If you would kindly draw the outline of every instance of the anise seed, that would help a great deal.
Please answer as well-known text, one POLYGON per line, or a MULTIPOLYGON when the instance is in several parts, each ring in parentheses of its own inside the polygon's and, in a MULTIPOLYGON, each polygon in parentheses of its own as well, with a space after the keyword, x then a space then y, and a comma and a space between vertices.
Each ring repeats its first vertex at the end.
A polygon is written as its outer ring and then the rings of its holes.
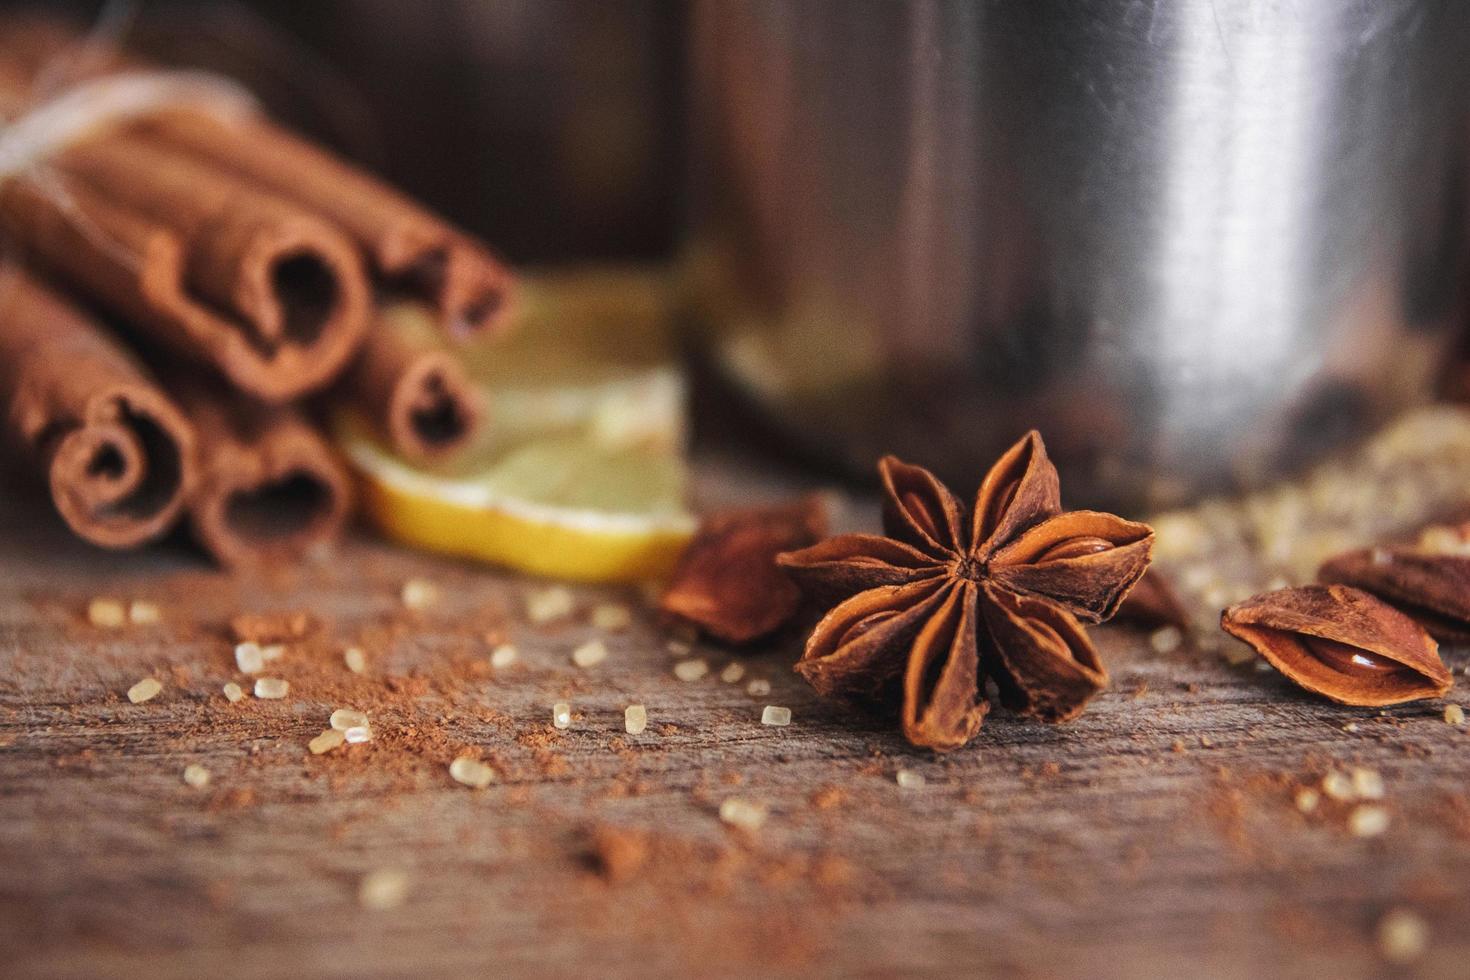
POLYGON ((1385 674, 1406 670, 1403 666, 1389 659, 1377 656, 1348 644, 1320 637, 1303 637, 1302 642, 1312 653, 1329 666, 1345 673, 1385 674))
POLYGON ((1057 543, 1034 559, 1034 564, 1077 558, 1100 553, 1112 549, 1114 545, 1105 539, 1094 536, 1080 536, 1057 543))

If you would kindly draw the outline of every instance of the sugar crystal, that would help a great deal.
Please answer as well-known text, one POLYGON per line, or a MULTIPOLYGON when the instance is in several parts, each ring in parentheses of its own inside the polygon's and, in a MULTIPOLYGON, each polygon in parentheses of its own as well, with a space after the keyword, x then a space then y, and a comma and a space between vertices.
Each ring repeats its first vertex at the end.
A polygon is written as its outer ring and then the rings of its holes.
POLYGON ((248 641, 237 644, 234 650, 234 655, 237 666, 241 672, 251 675, 258 673, 264 668, 264 657, 262 649, 257 643, 248 641))
POLYGON ((1385 793, 1385 787, 1381 775, 1373 770, 1361 768, 1354 768, 1351 774, 1353 787, 1355 794, 1359 799, 1376 800, 1382 799, 1385 793))
POLYGON ((455 781, 472 788, 482 789, 488 786, 495 778, 493 768, 478 760, 464 755, 453 760, 449 767, 450 775, 455 781))
POLYGON ((364 713, 353 709, 345 708, 340 708, 333 711, 329 719, 329 724, 332 729, 343 731, 355 726, 365 726, 369 724, 368 716, 364 713))
POLYGON ((603 662, 608 656, 607 646, 600 640, 593 640, 579 646, 573 651, 571 659, 574 665, 580 668, 591 668, 603 662))
POLYGON ((763 710, 761 717, 761 724, 769 726, 786 726, 790 724, 792 715, 791 710, 787 707, 771 705, 766 705, 763 710))
POLYGON ((746 831, 756 831, 763 825, 768 815, 767 807, 761 803, 737 797, 732 797, 723 801, 719 808, 719 817, 722 822, 746 831))
POLYGON ((254 693, 257 698, 264 699, 281 699, 286 697, 289 690, 289 683, 283 679, 277 678, 258 678, 254 686, 254 693))
POLYGON ((409 882, 405 873, 395 869, 378 869, 366 874, 359 883, 358 896, 359 904, 364 908, 381 911, 393 909, 403 904, 407 896, 409 882))
POLYGON ((406 608, 417 611, 425 610, 437 604, 439 597, 439 589, 434 583, 422 578, 414 578, 405 582, 402 587, 400 597, 403 604, 406 608))
POLYGON ((566 617, 572 612, 574 601, 571 592, 564 587, 557 586, 535 591, 526 596, 526 611, 528 619, 535 624, 542 625, 566 617))
POLYGON ((89 604, 87 610, 87 617, 90 623, 95 627, 106 629, 114 629, 124 626, 127 620, 126 610, 121 602, 115 599, 101 598, 95 598, 89 604))
POLYGON ((154 625, 159 623, 162 617, 160 607, 152 602, 141 600, 134 600, 128 607, 128 617, 133 625, 154 625))
POLYGON ((308 749, 314 755, 320 755, 343 744, 346 738, 341 731, 334 729, 326 729, 308 743, 308 749))
POLYGON ((895 778, 898 786, 905 789, 919 789, 925 786, 926 780, 922 773, 908 769, 899 769, 896 773, 895 778))
POLYGON ((1356 807, 1349 816, 1348 825, 1350 833, 1354 836, 1363 838, 1380 836, 1389 828, 1390 814, 1384 807, 1372 804, 1365 804, 1356 807))
POLYGON ((1429 926, 1418 914, 1405 909, 1394 909, 1385 914, 1378 924, 1377 935, 1379 948, 1384 958, 1391 962, 1403 964, 1419 959, 1427 949, 1430 936, 1429 926))
POLYGON ((628 607, 619 604, 605 603, 594 606, 591 616, 591 623, 595 628, 611 632, 626 630, 631 624, 631 613, 628 607))
POLYGON ((354 673, 360 674, 364 672, 366 665, 365 653, 359 648, 354 646, 346 648, 343 652, 344 663, 348 670, 354 673))
POLYGON ((128 699, 135 704, 146 702, 156 696, 162 689, 162 684, 156 679, 150 677, 140 680, 130 687, 127 693, 128 699))
POLYGON ((672 670, 674 674, 680 681, 691 682, 696 681, 704 677, 708 672, 708 664, 702 658, 677 662, 672 670))

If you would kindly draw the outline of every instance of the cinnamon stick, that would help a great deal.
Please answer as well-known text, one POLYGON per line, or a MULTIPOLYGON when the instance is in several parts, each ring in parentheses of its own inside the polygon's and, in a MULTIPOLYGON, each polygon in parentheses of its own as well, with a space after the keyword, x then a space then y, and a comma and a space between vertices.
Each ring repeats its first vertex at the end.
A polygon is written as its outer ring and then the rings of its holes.
MULTIPOLYGON (((375 276, 389 291, 430 303, 446 333, 457 339, 496 331, 506 323, 513 277, 486 246, 380 180, 255 114, 220 117, 189 106, 165 109, 119 127, 123 137, 154 143, 158 148, 230 174, 260 191, 277 195, 320 217, 353 241, 367 259, 375 276)), ((145 62, 123 51, 88 43, 62 23, 42 17, 15 17, 0 30, 0 104, 12 111, 30 98, 29 86, 16 86, 14 77, 27 80, 63 74, 71 81, 98 78, 114 72, 148 67, 145 62)))
POLYGON ((137 124, 137 129, 164 143, 240 175, 323 216, 346 231, 366 253, 372 268, 391 289, 432 304, 444 329, 456 339, 495 332, 506 323, 511 286, 510 272, 484 246, 457 230, 396 190, 260 117, 227 120, 183 109, 156 114, 137 124))
POLYGON ((194 431, 180 411, 147 376, 131 354, 81 311, 13 263, 0 264, 0 400, 9 455, 41 471, 57 511, 78 537, 107 548, 130 548, 158 536, 174 524, 194 479, 194 431))
POLYGON ((124 135, 95 135, 63 152, 40 174, 17 177, 0 184, 0 228, 32 260, 100 304, 125 316, 136 330, 167 349, 213 366, 243 391, 266 401, 283 402, 325 385, 340 372, 362 339, 370 304, 369 286, 354 247, 330 226, 302 210, 208 166, 124 135))
POLYGON ((207 388, 196 380, 180 378, 171 384, 198 433, 199 479, 189 498, 190 525, 197 540, 221 564, 233 567, 296 559, 338 539, 350 509, 350 479, 334 451, 295 409, 264 406, 207 388))
POLYGON ((483 398, 458 359, 445 349, 429 325, 430 315, 418 304, 398 303, 382 307, 368 334, 361 353, 347 377, 345 387, 353 403, 397 453, 413 460, 430 460, 451 454, 469 442, 484 419, 483 398))

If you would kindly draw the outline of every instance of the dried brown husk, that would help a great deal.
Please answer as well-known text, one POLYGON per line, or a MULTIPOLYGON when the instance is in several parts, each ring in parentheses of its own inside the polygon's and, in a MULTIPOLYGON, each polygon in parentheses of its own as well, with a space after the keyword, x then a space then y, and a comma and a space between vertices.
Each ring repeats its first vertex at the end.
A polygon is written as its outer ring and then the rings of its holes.
POLYGON ((907 659, 900 724, 906 738, 914 745, 945 751, 963 746, 978 732, 989 707, 983 696, 976 636, 977 586, 972 581, 953 581, 944 587, 940 602, 915 639, 907 659))
POLYGON ((1050 599, 1085 621, 1096 623, 1113 616, 1124 597, 1143 574, 1152 559, 1153 531, 1148 525, 1127 521, 1113 515, 1088 511, 1062 513, 1039 524, 996 551, 990 560, 992 580, 1012 591, 1050 599), (1094 553, 1048 560, 1047 554, 1080 539, 1095 539, 1102 547, 1094 553))
POLYGON ((850 534, 833 537, 796 552, 782 553, 776 561, 800 586, 809 598, 821 603, 831 604, 876 586, 901 585, 942 574, 944 568, 936 559, 901 541, 870 534, 850 534))
POLYGON ((1253 646, 1263 657, 1297 685, 1340 703, 1357 706, 1381 706, 1441 696, 1453 686, 1452 676, 1442 662, 1435 640, 1413 619, 1366 592, 1343 584, 1303 586, 1258 595, 1223 611, 1222 628, 1253 646), (1341 645, 1363 662, 1344 661, 1341 649, 1322 645, 1319 640, 1341 645))
POLYGON ((815 625, 796 669, 820 694, 879 700, 887 688, 907 667, 903 655, 946 595, 946 579, 937 577, 901 586, 882 586, 862 592, 833 608, 815 625))
POLYGON ((1047 454, 1039 433, 1031 431, 1012 446, 988 472, 977 494, 973 512, 971 550, 978 553, 987 553, 1038 523, 1061 513, 1059 477, 1047 454))
POLYGON ((992 671, 1007 709, 1055 723, 1077 717, 1091 697, 1107 686, 1108 676, 1083 626, 1063 608, 1048 602, 990 587, 985 608, 985 624, 991 640, 992 671))
POLYGON ((1151 567, 1135 584, 1118 608, 1116 615, 1118 619, 1153 627, 1173 626, 1182 629, 1190 625, 1191 619, 1183 600, 1168 577, 1157 568, 1151 567))
POLYGON ((884 489, 883 508, 883 525, 889 537, 908 544, 938 559, 960 550, 964 513, 963 506, 952 493, 927 470, 904 462, 888 455, 879 462, 880 479, 884 489))
POLYGON ((1361 549, 1333 557, 1319 569, 1318 577, 1321 582, 1346 584, 1368 592, 1396 606, 1416 620, 1441 642, 1470 643, 1470 557, 1451 554, 1438 554, 1407 547, 1361 549))
POLYGON ((776 561, 777 554, 810 545, 825 535, 827 522, 825 502, 819 495, 809 495, 792 504, 717 512, 707 516, 680 560, 660 601, 661 610, 675 619, 693 625, 716 640, 739 645, 762 639, 786 624, 800 607, 802 592, 776 561))

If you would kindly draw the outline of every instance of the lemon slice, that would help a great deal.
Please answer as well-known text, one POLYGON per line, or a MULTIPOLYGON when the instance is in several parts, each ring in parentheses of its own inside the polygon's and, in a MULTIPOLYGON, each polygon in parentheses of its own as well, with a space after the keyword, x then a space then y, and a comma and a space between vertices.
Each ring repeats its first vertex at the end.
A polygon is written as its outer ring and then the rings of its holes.
MULTIPOLYGON (((474 443, 450 460, 423 467, 403 461, 378 440, 365 420, 345 410, 333 418, 337 440, 359 477, 363 512, 389 538, 424 549, 478 559, 545 576, 582 581, 637 581, 666 576, 693 532, 696 523, 683 504, 688 474, 684 457, 686 385, 671 345, 673 297, 663 274, 634 269, 524 276, 511 338, 461 351, 470 376, 486 390, 490 420, 474 443)), ((400 308, 396 317, 421 315, 400 308)))
POLYGON ((639 449, 608 449, 580 435, 553 436, 521 446, 474 469, 460 462, 454 475, 411 467, 375 440, 362 420, 346 415, 337 419, 338 440, 361 478, 360 501, 368 518, 392 539, 429 550, 487 561, 550 577, 593 582, 646 580, 666 576, 693 532, 695 521, 683 506, 686 472, 681 456, 639 449))
POLYGON ((507 338, 473 344, 459 350, 469 375, 482 385, 493 416, 478 448, 481 453, 499 451, 523 441, 551 434, 584 431, 603 445, 681 452, 686 441, 686 386, 675 343, 675 291, 668 272, 634 266, 522 273, 507 338))

